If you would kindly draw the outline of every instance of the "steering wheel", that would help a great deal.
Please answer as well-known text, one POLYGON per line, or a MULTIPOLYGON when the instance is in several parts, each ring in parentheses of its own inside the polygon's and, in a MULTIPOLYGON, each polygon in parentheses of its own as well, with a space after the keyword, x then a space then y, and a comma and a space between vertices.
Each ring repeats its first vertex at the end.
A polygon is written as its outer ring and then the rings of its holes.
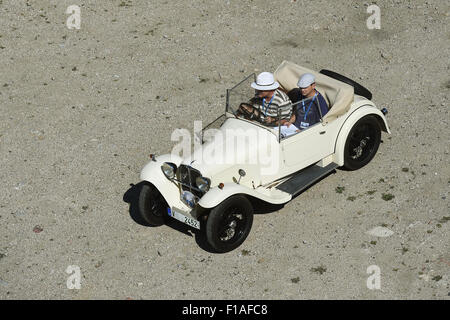
POLYGON ((253 105, 246 103, 241 103, 237 112, 237 116, 241 116, 248 120, 259 120, 259 116, 256 112, 255 114, 256 109, 253 105), (250 107, 252 110, 253 111, 249 111, 246 107, 250 107))

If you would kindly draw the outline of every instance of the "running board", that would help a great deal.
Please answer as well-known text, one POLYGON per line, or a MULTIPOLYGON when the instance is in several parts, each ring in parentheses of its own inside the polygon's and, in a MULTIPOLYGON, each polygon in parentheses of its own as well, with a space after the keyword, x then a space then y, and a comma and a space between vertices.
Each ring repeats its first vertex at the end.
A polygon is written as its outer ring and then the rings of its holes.
POLYGON ((283 191, 292 195, 292 196, 296 195, 302 191, 327 174, 335 170, 338 166, 337 164, 332 162, 326 166, 322 167, 315 165, 309 167, 294 174, 291 178, 277 186, 276 189, 283 191))

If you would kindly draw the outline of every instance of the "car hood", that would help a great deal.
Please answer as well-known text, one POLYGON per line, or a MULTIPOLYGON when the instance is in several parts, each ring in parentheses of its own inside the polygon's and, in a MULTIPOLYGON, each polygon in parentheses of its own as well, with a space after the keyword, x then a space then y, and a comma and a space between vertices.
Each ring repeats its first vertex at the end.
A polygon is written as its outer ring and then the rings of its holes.
POLYGON ((262 164, 266 164, 274 159, 274 155, 278 157, 279 147, 278 139, 274 130, 260 126, 244 120, 229 117, 219 129, 210 129, 205 131, 204 136, 205 142, 200 146, 189 156, 183 159, 182 164, 188 165, 200 171, 202 175, 209 178, 214 182, 219 175, 222 180, 223 178, 221 174, 230 170, 236 171, 240 168, 258 167, 262 164))

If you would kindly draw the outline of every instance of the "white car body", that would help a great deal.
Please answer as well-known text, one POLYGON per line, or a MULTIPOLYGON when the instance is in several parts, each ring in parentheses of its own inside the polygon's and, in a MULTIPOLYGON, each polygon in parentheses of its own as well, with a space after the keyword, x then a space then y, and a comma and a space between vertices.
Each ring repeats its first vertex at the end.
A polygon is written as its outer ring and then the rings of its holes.
MULTIPOLYGON (((182 157, 172 154, 155 156, 141 171, 140 178, 155 187, 165 201, 169 215, 200 230, 200 220, 211 222, 207 230, 208 241, 219 251, 225 252, 233 249, 242 243, 247 235, 252 224, 252 209, 249 200, 253 198, 272 204, 282 204, 291 200, 293 196, 335 168, 348 165, 350 150, 359 156, 368 143, 375 144, 364 163, 351 169, 355 170, 369 162, 377 151, 382 131, 391 134, 385 116, 387 111, 379 109, 369 99, 354 93, 354 89, 359 85, 346 78, 352 85, 285 61, 274 73, 276 79, 286 92, 296 87, 297 80, 301 74, 308 72, 316 76, 316 88, 326 100, 330 109, 320 122, 283 139, 279 133, 280 127, 268 127, 250 120, 239 117, 229 106, 228 96, 224 122, 217 131, 198 148, 188 156, 182 157), (225 207, 230 207, 231 198, 238 203, 247 202, 240 210, 248 217, 242 220, 242 214, 233 214, 234 220, 221 221, 221 211, 225 207), (208 189, 202 190, 196 189, 196 176, 209 181, 208 189), (239 134, 252 133, 259 138, 244 144, 239 134), (351 144, 358 130, 374 130, 373 135, 363 133, 356 144, 351 144), (239 236, 234 236, 236 223, 242 223, 249 224, 241 227, 239 236), (234 148, 218 154, 210 150, 222 150, 230 143, 234 148), (174 169, 169 177, 162 167, 169 164, 174 169), (186 199, 186 194, 195 198, 193 202, 186 199), (229 228, 220 235, 217 233, 224 227, 229 228), (209 212, 215 212, 211 220, 209 212), (237 139, 240 143, 231 143, 237 139), (238 162, 234 156, 240 156, 238 162), (222 223, 221 229, 216 226, 222 223)), ((143 193, 141 202, 144 203, 148 193, 143 193)), ((153 225, 162 224, 160 218, 156 217, 158 222, 153 225)), ((142 211, 149 211, 144 204, 142 211)))
MULTIPOLYGON (((347 135, 355 123, 365 115, 375 115, 379 120, 383 131, 390 133, 385 116, 375 105, 372 101, 357 95, 352 95, 352 100, 348 109, 343 115, 335 117, 332 121, 322 121, 299 133, 279 141, 275 129, 258 127, 247 120, 237 119, 229 113, 220 130, 226 142, 227 129, 239 130, 254 129, 252 130, 273 131, 271 138, 260 139, 261 144, 269 143, 277 144, 278 148, 270 150, 279 154, 270 156, 279 160, 278 170, 270 175, 260 175, 260 165, 256 161, 264 162, 264 159, 247 159, 249 164, 238 163, 234 164, 221 163, 216 165, 213 161, 204 160, 207 154, 198 155, 201 151, 194 151, 192 155, 183 158, 170 154, 157 156, 155 160, 148 163, 141 172, 140 178, 151 183, 157 188, 169 205, 186 213, 194 211, 180 199, 180 187, 176 182, 170 181, 166 178, 161 169, 161 165, 165 162, 171 162, 177 166, 184 164, 200 171, 202 175, 211 179, 211 188, 199 200, 198 205, 203 208, 208 209, 216 206, 225 199, 235 194, 244 194, 274 204, 282 204, 291 200, 292 195, 272 187, 272 182, 282 182, 294 173, 315 163, 321 166, 325 166, 333 161, 339 166, 344 166, 344 148, 347 135), (238 169, 243 169, 247 174, 240 179, 239 183, 234 182, 239 178, 238 169), (222 189, 218 188, 219 183, 225 184, 222 189), (204 161, 194 161, 202 156, 204 161), (298 150, 303 150, 299 154, 298 150)), ((252 154, 251 150, 245 150, 237 146, 237 153, 252 154)), ((204 143, 203 150, 216 141, 213 140, 204 143)), ((311 70, 303 68, 301 69, 311 72, 311 70)), ((317 91, 321 91, 319 85, 317 91)), ((258 148, 261 146, 252 146, 258 148)))

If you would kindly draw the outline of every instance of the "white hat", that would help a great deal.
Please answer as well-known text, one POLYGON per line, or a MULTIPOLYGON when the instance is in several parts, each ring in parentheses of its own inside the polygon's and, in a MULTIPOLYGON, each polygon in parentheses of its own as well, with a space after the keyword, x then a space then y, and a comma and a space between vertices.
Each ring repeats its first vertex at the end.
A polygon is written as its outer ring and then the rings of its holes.
POLYGON ((269 91, 277 89, 279 87, 279 83, 274 80, 274 77, 272 73, 268 72, 262 72, 257 76, 256 81, 251 84, 251 87, 257 90, 264 91, 269 91))
POLYGON ((301 76, 297 84, 299 88, 306 88, 312 84, 315 83, 315 79, 314 75, 310 73, 306 73, 301 76))

